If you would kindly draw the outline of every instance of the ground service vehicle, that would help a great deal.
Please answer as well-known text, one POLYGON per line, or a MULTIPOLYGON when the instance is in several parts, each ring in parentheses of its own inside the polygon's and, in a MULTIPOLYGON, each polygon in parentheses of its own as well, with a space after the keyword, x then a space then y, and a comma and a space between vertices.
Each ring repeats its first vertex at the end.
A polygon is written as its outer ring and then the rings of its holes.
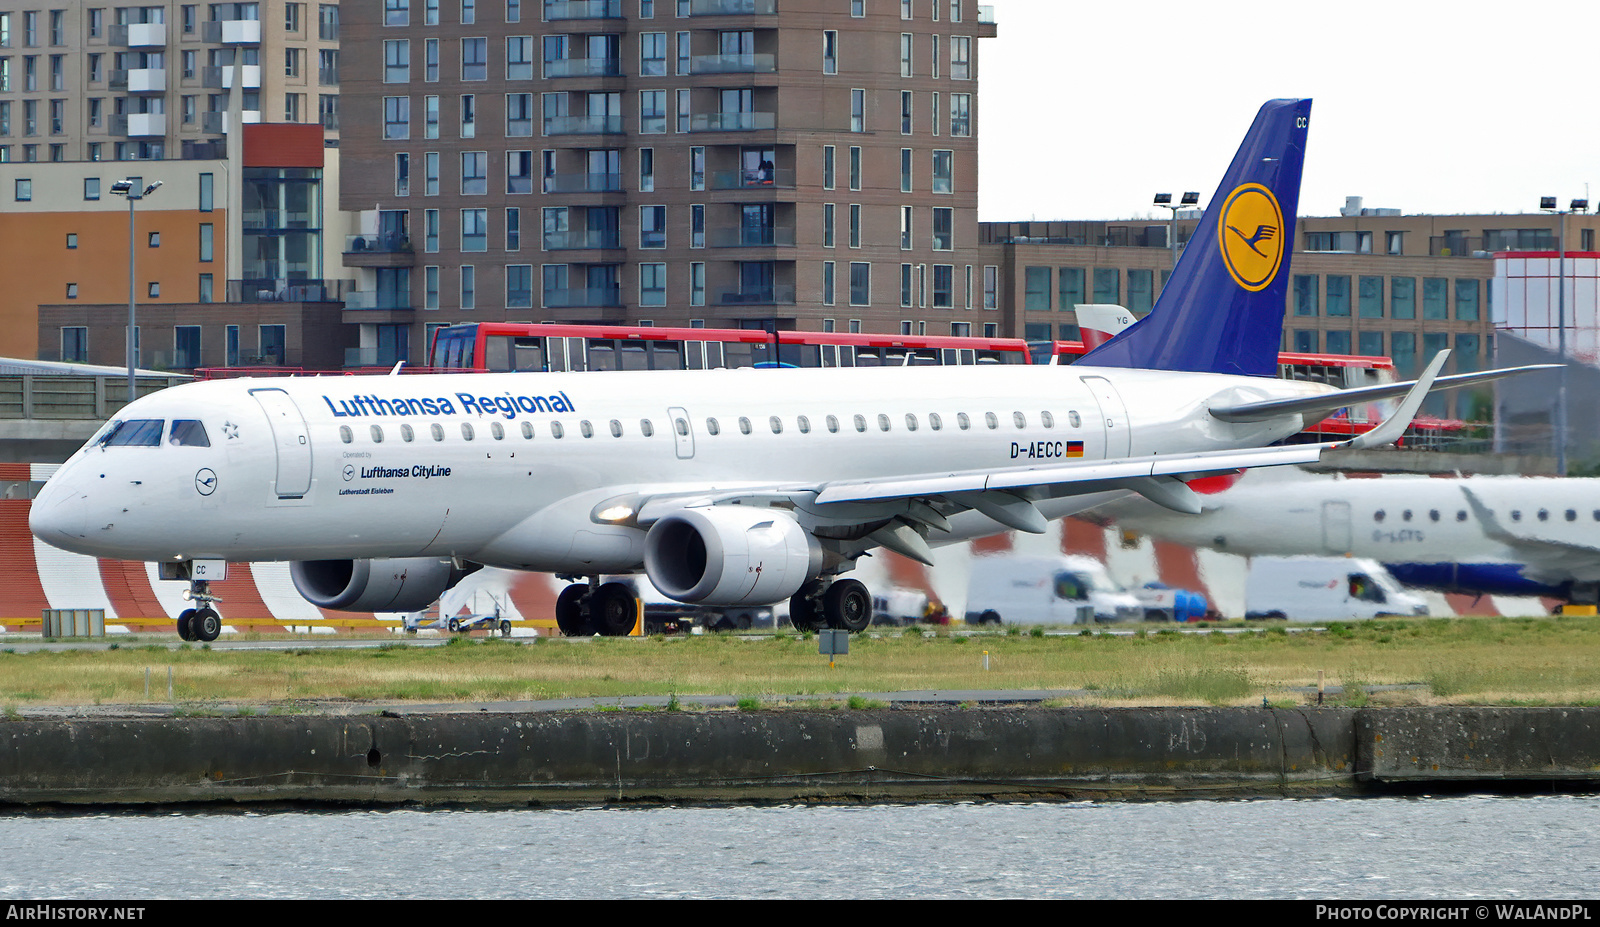
POLYGON ((1145 606, 1113 580, 1099 561, 1081 556, 1042 557, 1002 554, 973 558, 966 613, 967 624, 1063 624, 1143 620, 1145 606))
POLYGON ((1380 563, 1372 559, 1341 557, 1257 557, 1252 559, 1247 579, 1245 618, 1250 619, 1285 619, 1293 621, 1319 621, 1365 619, 1389 616, 1429 615, 1429 609, 1422 597, 1403 588, 1380 563))

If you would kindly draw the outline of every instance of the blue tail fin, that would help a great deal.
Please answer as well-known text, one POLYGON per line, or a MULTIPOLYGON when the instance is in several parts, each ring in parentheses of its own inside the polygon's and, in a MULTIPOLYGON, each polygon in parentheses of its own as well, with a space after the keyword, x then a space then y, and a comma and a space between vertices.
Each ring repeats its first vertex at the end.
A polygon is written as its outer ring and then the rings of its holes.
POLYGON ((1084 357, 1079 363, 1085 365, 1275 376, 1282 333, 1306 137, 1311 100, 1271 100, 1262 107, 1154 308, 1146 317, 1084 357))

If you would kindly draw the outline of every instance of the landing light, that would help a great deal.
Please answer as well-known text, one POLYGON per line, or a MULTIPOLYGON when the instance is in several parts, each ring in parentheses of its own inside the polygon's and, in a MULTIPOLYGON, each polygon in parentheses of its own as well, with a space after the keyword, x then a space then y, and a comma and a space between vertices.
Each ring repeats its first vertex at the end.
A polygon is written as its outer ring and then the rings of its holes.
POLYGON ((635 513, 632 505, 618 504, 607 507, 598 512, 596 517, 601 521, 612 522, 622 522, 631 518, 635 513))

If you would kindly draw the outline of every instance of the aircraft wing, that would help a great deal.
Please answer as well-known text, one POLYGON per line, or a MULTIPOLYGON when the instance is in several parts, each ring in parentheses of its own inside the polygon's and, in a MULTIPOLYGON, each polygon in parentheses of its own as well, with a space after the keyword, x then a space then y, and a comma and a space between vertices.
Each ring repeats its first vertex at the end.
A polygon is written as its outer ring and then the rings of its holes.
MULTIPOLYGON (((1211 416, 1222 421, 1238 423, 1260 421, 1288 414, 1323 414, 1343 407, 1387 399, 1405 394, 1422 380, 1376 386, 1352 388, 1317 396, 1290 399, 1258 401, 1223 407, 1214 407, 1209 410, 1211 416)), ((1544 364, 1435 377, 1432 388, 1451 389, 1483 383, 1537 370, 1557 369, 1562 365, 1544 364)))
POLYGON ((1546 581, 1557 581, 1571 578, 1590 577, 1600 574, 1600 546, 1541 538, 1515 532, 1505 527, 1496 514, 1466 485, 1461 485, 1461 490, 1486 536, 1504 545, 1512 551, 1515 559, 1525 564, 1523 572, 1530 577, 1546 581))

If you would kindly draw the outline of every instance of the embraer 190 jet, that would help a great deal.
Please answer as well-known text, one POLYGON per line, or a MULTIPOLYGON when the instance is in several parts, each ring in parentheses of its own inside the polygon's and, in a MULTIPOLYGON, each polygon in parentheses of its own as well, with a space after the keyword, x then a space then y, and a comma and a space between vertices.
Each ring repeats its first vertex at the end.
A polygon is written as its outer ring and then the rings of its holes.
POLYGON ((484 565, 574 577, 558 599, 556 621, 566 634, 629 634, 640 613, 632 588, 600 575, 643 572, 668 597, 709 606, 788 602, 795 626, 861 630, 871 617, 871 598, 858 580, 834 578, 880 546, 927 562, 931 546, 1011 529, 1039 532, 1052 520, 1130 490, 1178 512, 1201 509, 1186 479, 1236 468, 1309 462, 1329 445, 1274 446, 1337 407, 1405 394, 1392 419, 1351 443, 1366 447, 1395 440, 1436 377, 1442 354, 1416 383, 1342 391, 1275 377, 1310 102, 1278 99, 1262 107, 1160 300, 1149 315, 1072 367, 751 369, 640 372, 463 374, 210 381, 171 388, 129 404, 51 478, 31 507, 31 529, 47 543, 88 555, 160 562, 163 577, 190 581, 194 607, 177 618, 185 639, 214 640, 223 620, 208 589, 230 561, 287 560, 299 592, 320 608, 406 612, 425 608, 465 574, 484 565))

